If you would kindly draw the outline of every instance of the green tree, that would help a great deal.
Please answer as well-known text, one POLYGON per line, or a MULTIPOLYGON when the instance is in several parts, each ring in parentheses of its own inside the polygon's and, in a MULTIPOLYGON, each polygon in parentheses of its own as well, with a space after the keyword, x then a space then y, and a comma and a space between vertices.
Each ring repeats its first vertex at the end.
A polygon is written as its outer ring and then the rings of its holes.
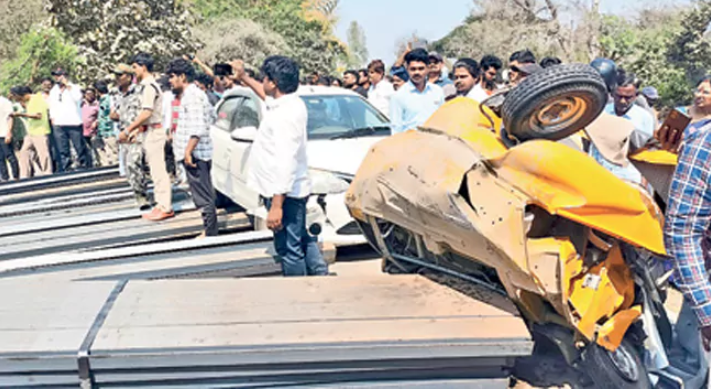
POLYGON ((0 65, 13 58, 21 41, 23 35, 28 32, 33 24, 44 19, 46 15, 44 13, 42 5, 42 0, 0 0, 0 37, 3 37, 0 41, 0 65))
POLYGON ((304 72, 318 71, 323 74, 328 74, 336 69, 339 57, 347 50, 344 45, 334 38, 328 23, 321 19, 307 16, 311 8, 311 2, 305 2, 301 0, 193 0, 192 7, 205 23, 211 23, 216 20, 235 19, 248 19, 260 24, 265 31, 270 31, 280 35, 287 44, 287 48, 282 54, 291 56, 300 62, 304 72))
POLYGON ((365 65, 368 60, 368 52, 365 33, 364 31, 357 21, 352 21, 347 31, 347 39, 349 50, 349 66, 355 68, 359 68, 365 65))
POLYGON ((706 72, 707 64, 711 62, 711 51, 705 33, 707 27, 711 21, 711 2, 706 1, 693 6, 671 12, 667 9, 650 9, 642 11, 637 21, 611 16, 605 16, 602 21, 600 41, 602 55, 611 58, 628 71, 636 73, 645 84, 655 86, 659 91, 664 106, 674 106, 690 103, 694 85, 706 72))
POLYGON ((199 53, 199 57, 208 63, 225 62, 238 58, 249 64, 258 65, 262 63, 266 57, 283 53, 288 51, 288 45, 282 36, 266 29, 256 22, 246 19, 226 19, 200 25, 195 30, 195 37, 205 44, 199 53))
POLYGON ((67 38, 64 34, 53 28, 37 28, 22 35, 19 46, 13 56, 14 58, 4 63, 0 71, 0 87, 5 92, 12 86, 23 84, 36 85, 41 77, 48 76, 53 68, 60 65, 72 73, 82 64, 82 59, 77 56, 78 50, 67 38))
POLYGON ((48 0, 48 10, 51 15, 53 25, 70 37, 78 48, 79 55, 85 58, 85 62, 78 67, 78 74, 80 81, 89 82, 107 75, 117 62, 128 62, 133 55, 140 51, 147 52, 153 55, 156 61, 156 67, 159 71, 173 58, 195 51, 196 47, 190 28, 192 20, 190 13, 174 0, 48 0))

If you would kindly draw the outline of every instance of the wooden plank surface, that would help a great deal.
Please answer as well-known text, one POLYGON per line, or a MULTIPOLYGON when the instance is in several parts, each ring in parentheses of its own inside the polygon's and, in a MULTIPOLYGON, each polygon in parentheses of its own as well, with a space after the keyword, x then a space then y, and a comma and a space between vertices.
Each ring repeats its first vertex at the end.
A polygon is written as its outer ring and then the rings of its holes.
POLYGON ((120 296, 97 337, 93 349, 106 351, 164 348, 186 348, 356 342, 459 340, 499 341, 505 339, 530 339, 529 334, 522 320, 513 314, 513 307, 499 308, 470 298, 419 276, 406 275, 398 276, 384 275, 352 278, 334 277, 280 279, 249 279, 235 280, 130 282, 120 296))

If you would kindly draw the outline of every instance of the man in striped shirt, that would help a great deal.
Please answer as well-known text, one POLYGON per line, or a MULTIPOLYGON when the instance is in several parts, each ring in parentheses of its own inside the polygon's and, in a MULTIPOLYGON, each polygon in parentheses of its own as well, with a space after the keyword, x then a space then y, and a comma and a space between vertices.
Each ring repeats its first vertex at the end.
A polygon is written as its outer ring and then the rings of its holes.
POLYGON ((173 137, 173 146, 176 162, 182 163, 185 169, 189 185, 196 207, 201 210, 205 229, 203 236, 218 236, 218 230, 214 191, 210 176, 213 147, 209 132, 210 127, 214 119, 214 112, 206 94, 194 84, 195 71, 191 63, 184 59, 180 58, 171 61, 166 72, 169 76, 172 89, 180 103, 176 113, 178 118, 173 137))
MULTIPOLYGON (((676 326, 678 342, 683 350, 683 365, 671 363, 673 367, 686 367, 685 371, 695 371, 685 378, 685 388, 700 388, 708 370, 707 358, 701 350, 702 345, 708 353, 711 349, 711 286, 708 269, 711 264, 709 240, 709 229, 711 225, 711 120, 707 119, 690 125, 672 182, 666 216, 665 229, 665 244, 669 255, 673 258, 675 271, 674 279, 685 299, 676 326)), ((675 372, 678 376, 683 373, 675 372)))

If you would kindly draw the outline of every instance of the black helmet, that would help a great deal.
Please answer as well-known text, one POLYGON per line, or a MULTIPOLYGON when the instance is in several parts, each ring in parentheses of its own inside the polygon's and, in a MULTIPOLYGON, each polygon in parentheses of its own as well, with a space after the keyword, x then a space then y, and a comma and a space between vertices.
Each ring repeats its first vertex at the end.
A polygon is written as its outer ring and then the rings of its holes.
POLYGON ((608 88, 608 92, 612 92, 616 88, 617 68, 615 62, 609 59, 603 58, 597 58, 589 65, 598 71, 604 80, 608 88))

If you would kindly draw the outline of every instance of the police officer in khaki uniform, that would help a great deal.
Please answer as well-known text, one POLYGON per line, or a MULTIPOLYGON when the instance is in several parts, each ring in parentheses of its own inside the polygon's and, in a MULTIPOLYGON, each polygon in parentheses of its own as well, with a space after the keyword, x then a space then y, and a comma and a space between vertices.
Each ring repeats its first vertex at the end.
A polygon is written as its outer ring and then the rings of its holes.
MULTIPOLYGON (((119 64, 113 71, 116 77, 117 89, 114 93, 113 101, 114 105, 111 116, 113 120, 117 122, 119 134, 124 132, 138 117, 142 110, 142 97, 139 92, 139 87, 133 83, 133 69, 128 64, 119 64)), ((148 193, 148 180, 149 170, 145 160, 143 144, 143 134, 135 136, 130 142, 121 140, 120 153, 124 153, 124 161, 127 180, 133 191, 140 209, 145 212, 152 208, 148 193)))
POLYGON ((162 126, 163 115, 162 110, 162 96, 160 87, 152 75, 154 60, 148 53, 138 53, 132 60, 131 66, 139 82, 139 92, 142 96, 141 111, 136 120, 119 134, 119 141, 124 142, 129 142, 139 137, 143 137, 142 142, 145 154, 150 170, 151 178, 154 184, 154 193, 157 206, 142 218, 153 221, 160 221, 175 216, 172 207, 172 186, 166 169, 165 158, 165 145, 167 138, 166 131, 162 126))

